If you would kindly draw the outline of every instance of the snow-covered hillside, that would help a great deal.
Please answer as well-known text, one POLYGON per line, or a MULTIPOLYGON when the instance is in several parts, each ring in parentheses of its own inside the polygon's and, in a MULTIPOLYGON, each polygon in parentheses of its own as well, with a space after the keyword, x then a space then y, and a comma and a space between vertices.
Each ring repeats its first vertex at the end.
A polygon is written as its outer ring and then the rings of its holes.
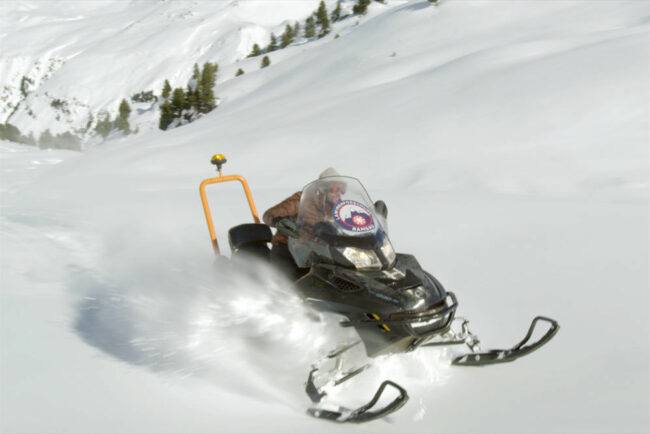
MULTIPOLYGON (((87 113, 118 106, 119 100, 141 90, 160 89, 165 78, 187 82, 194 62, 217 61, 219 107, 194 123, 167 131, 157 130, 157 112, 137 113, 139 134, 110 139, 82 153, 0 143, 0 431, 13 432, 647 432, 650 427, 648 232, 650 17, 646 1, 443 1, 437 7, 425 0, 373 2, 368 15, 337 22, 328 36, 271 53, 271 66, 260 70, 260 58, 245 58, 253 43, 267 44, 269 35, 315 11, 318 1, 165 2, 108 0, 100 2, 2 2, 0 71, 4 116, 18 102, 21 76, 34 73, 32 89, 10 119, 24 132, 81 126, 87 113), (374 198, 388 203, 391 240, 398 251, 414 253, 422 265, 459 296, 459 314, 468 317, 486 347, 504 347, 520 340, 531 318, 540 313, 557 319, 562 327, 556 338, 539 351, 512 364, 481 369, 449 368, 453 349, 383 357, 366 378, 344 388, 339 397, 346 404, 359 404, 379 382, 389 377, 406 386, 412 399, 399 413, 367 425, 345 426, 310 419, 303 385, 311 362, 345 334, 330 317, 316 324, 288 288, 218 275, 198 194, 198 182, 216 174, 208 159, 218 151, 229 158, 223 173, 246 176, 260 212, 307 184, 329 165, 361 180, 374 198), (58 122, 49 97, 79 102, 58 122)), ((226 184, 209 188, 218 239, 227 252, 227 228, 251 219, 240 187, 226 184)))
POLYGON ((192 73, 192 64, 208 61, 228 65, 247 57, 254 43, 266 46, 272 31, 279 35, 286 24, 301 21, 315 10, 318 4, 317 0, 257 1, 91 1, 71 1, 53 2, 8 0, 3 3, 0 25, 3 29, 0 71, 1 92, 0 121, 14 124, 26 135, 31 132, 37 138, 46 128, 56 134, 95 126, 100 111, 105 110, 115 114, 120 101, 142 91, 153 90, 158 95, 166 78, 176 86, 185 87, 192 73))

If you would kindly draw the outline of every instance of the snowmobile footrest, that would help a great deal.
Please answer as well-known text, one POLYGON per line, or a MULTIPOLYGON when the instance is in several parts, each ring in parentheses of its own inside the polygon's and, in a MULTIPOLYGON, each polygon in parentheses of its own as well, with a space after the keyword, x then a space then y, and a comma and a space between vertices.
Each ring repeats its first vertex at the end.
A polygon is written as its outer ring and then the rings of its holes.
POLYGON ((526 335, 523 340, 511 349, 503 350, 492 350, 485 352, 480 352, 472 353, 455 358, 452 362, 453 365, 464 366, 479 366, 509 362, 513 361, 536 350, 548 342, 557 332, 559 328, 559 324, 555 320, 541 316, 537 316, 532 322, 526 335), (539 321, 549 322, 550 326, 547 332, 539 339, 536 342, 526 345, 530 339, 539 321))
POLYGON ((308 413, 313 416, 319 418, 341 423, 347 422, 354 423, 362 423, 381 418, 401 408, 407 402, 409 398, 405 389, 392 381, 386 380, 380 386, 372 399, 366 404, 355 410, 350 410, 341 407, 339 411, 335 411, 313 408, 308 409, 308 413), (375 411, 369 411, 379 400, 383 394, 387 386, 392 386, 399 392, 399 396, 383 408, 375 411))

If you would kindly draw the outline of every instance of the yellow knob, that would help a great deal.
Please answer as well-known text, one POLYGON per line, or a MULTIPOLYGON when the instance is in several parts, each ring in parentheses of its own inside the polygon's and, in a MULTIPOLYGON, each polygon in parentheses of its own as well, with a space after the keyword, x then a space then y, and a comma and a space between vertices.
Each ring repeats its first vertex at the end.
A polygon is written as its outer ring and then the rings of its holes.
POLYGON ((211 159, 212 164, 217 166, 217 169, 221 175, 221 171, 222 165, 226 163, 227 161, 224 155, 220 154, 215 154, 211 159))
POLYGON ((227 160, 225 156, 221 154, 215 154, 211 159, 211 163, 216 165, 219 164, 224 164, 227 160))

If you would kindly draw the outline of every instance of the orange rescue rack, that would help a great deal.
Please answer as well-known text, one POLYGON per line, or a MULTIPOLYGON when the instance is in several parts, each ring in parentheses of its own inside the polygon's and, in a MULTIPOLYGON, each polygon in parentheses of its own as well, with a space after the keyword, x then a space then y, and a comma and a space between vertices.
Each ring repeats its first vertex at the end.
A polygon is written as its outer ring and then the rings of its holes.
POLYGON ((239 175, 231 175, 223 176, 221 166, 227 162, 226 158, 221 154, 216 154, 211 159, 211 163, 217 166, 219 176, 215 178, 211 178, 203 180, 200 185, 200 193, 204 211, 214 251, 217 256, 221 255, 214 227, 213 221, 205 191, 206 185, 231 181, 239 181, 242 185, 247 198, 250 209, 255 223, 260 223, 260 221, 248 184, 245 178, 239 175))

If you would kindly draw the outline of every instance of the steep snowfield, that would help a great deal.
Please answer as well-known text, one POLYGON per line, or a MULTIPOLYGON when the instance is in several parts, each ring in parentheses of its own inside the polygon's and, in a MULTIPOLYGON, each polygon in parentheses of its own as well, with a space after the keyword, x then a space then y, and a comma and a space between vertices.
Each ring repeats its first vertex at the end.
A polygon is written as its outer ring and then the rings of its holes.
MULTIPOLYGON (((116 76, 82 53, 57 70, 58 89, 71 89, 81 74, 112 77, 92 99, 117 92, 129 95, 145 81, 161 83, 178 65, 219 59, 218 109, 196 122, 167 132, 143 129, 139 135, 114 139, 84 153, 47 151, 1 142, 0 429, 5 432, 643 432, 649 431, 648 219, 649 57, 647 2, 641 1, 599 2, 515 2, 447 1, 436 7, 422 0, 373 5, 368 16, 339 23, 328 37, 271 53, 272 66, 259 70, 259 59, 241 59, 242 32, 222 48, 195 49, 190 34, 199 22, 222 29, 209 43, 252 21, 250 37, 265 41, 270 31, 315 9, 316 2, 284 2, 282 7, 266 2, 126 2, 60 3, 59 10, 43 2, 5 4, 2 62, 12 59, 21 38, 34 38, 25 54, 32 62, 57 46, 67 57, 91 45, 94 57, 114 55, 114 38, 121 47, 114 67, 134 72, 116 76), (563 328, 544 349, 510 365, 478 369, 449 368, 452 349, 386 357, 368 375, 335 396, 348 405, 360 404, 383 379, 391 378, 406 386, 412 398, 401 411, 384 420, 361 426, 341 426, 308 418, 302 386, 312 361, 346 335, 333 317, 317 322, 282 284, 262 284, 244 278, 226 281, 215 265, 198 195, 198 182, 215 174, 209 157, 219 151, 229 158, 223 172, 247 176, 260 212, 301 187, 328 166, 361 179, 374 198, 388 202, 391 238, 398 251, 410 252, 460 298, 459 314, 468 317, 486 348, 516 344, 536 313, 555 317, 563 328), (153 52, 171 33, 188 48, 164 66, 153 52), (136 67, 144 57, 153 61, 146 74, 136 67), (123 31, 110 33, 121 22, 135 24, 123 31), (92 22, 107 22, 104 37, 92 22), (238 67, 247 73, 234 79, 238 67)), ((227 252, 226 229, 251 218, 239 186, 223 185, 209 189, 218 238, 227 252)))

